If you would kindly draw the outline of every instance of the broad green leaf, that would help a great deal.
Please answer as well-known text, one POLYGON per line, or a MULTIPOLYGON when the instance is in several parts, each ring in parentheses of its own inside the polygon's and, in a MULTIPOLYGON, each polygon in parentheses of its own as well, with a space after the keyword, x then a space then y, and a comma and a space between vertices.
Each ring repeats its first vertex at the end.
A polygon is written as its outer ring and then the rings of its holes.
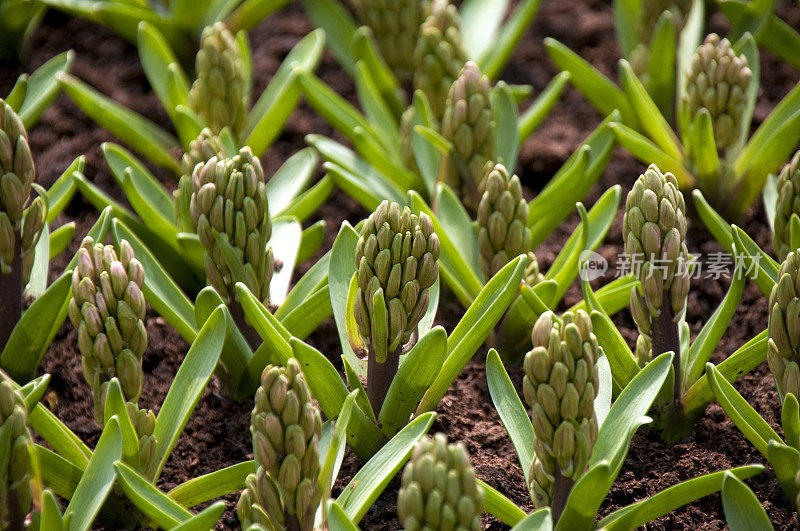
MULTIPOLYGON (((232 31, 249 30, 270 15, 284 7, 291 0, 245 0, 239 4, 235 11, 228 16, 226 23, 232 31)), ((192 5, 190 1, 189 5, 192 5)))
POLYGON ((695 179, 692 175, 683 165, 680 159, 675 158, 663 150, 649 139, 632 129, 620 123, 613 123, 609 125, 615 134, 618 142, 634 156, 647 164, 655 164, 663 171, 668 171, 674 174, 681 189, 690 188, 695 185, 695 179))
POLYGON ((65 511, 64 515, 70 531, 83 531, 89 529, 113 486, 116 475, 114 463, 120 459, 122 454, 122 439, 119 426, 116 418, 112 418, 105 426, 96 447, 65 511))
POLYGON ((191 513, 162 492, 146 478, 142 476, 135 470, 121 461, 117 461, 114 465, 118 475, 120 486, 131 503, 158 526, 166 529, 170 529, 192 517, 191 513))
POLYGON ((476 59, 483 72, 491 79, 497 78, 502 72, 509 60, 513 51, 537 13, 541 0, 524 0, 518 4, 516 9, 506 22, 493 42, 493 46, 476 59))
POLYGON ((140 60, 146 76, 153 90, 161 101, 163 106, 170 118, 174 119, 175 110, 178 105, 186 104, 189 91, 189 81, 173 51, 165 38, 153 25, 144 21, 139 24, 137 42, 140 60), (181 88, 181 93, 174 98, 169 88, 169 78, 171 65, 179 83, 175 86, 181 88))
POLYGON ((357 24, 342 3, 335 0, 303 0, 303 9, 306 15, 315 27, 324 29, 325 33, 326 44, 337 60, 352 76, 355 72, 355 62, 352 50, 353 36, 357 29, 357 24))
POLYGON ((634 109, 623 91, 604 75, 557 40, 547 37, 544 42, 546 50, 551 59, 560 70, 570 72, 570 80, 605 117, 616 110, 621 114, 621 121, 630 127, 637 127, 638 121, 634 109))
POLYGON ((417 410, 417 414, 435 409, 462 369, 498 322, 517 295, 526 263, 525 257, 520 256, 510 262, 493 277, 480 292, 448 339, 448 356, 440 372, 431 386, 424 396, 417 410))
POLYGON ((273 249, 274 257, 282 263, 281 269, 274 272, 270 285, 270 303, 281 305, 287 296, 302 237, 302 227, 298 221, 293 219, 284 219, 273 222, 272 227, 272 235, 267 245, 273 249))
POLYGON ((18 382, 25 383, 34 378, 40 361, 67 314, 66 303, 70 294, 72 271, 68 270, 52 283, 47 289, 25 312, 15 326, 0 356, 0 367, 18 382))
POLYGON ((755 494, 739 479, 730 472, 725 472, 722 484, 722 502, 726 520, 731 531, 766 531, 774 529, 764 509, 755 494))
MULTIPOLYGON (((365 61, 357 61, 355 80, 357 95, 365 114, 369 121, 375 128, 376 132, 388 141, 393 147, 399 145, 399 125, 392 110, 384 100, 380 91, 365 61)), ((396 147, 393 153, 399 155, 396 147)))
POLYGON ((414 445, 427 433, 435 418, 435 413, 424 413, 412 421, 379 450, 355 475, 344 489, 336 501, 342 508, 346 516, 356 524, 360 521, 386 486, 400 469, 410 456, 414 445))
MULTIPOLYGON (((757 37, 758 45, 791 64, 796 68, 800 68, 800 35, 797 30, 773 14, 768 20, 766 26, 757 37)), ((734 27, 739 27, 746 23, 750 15, 748 7, 750 2, 743 0, 726 0, 718 4, 720 10, 731 22, 734 27)))
POLYGON ((613 480, 613 471, 611 466, 607 461, 603 460, 591 466, 575 484, 569 496, 565 507, 555 526, 555 531, 588 530, 593 529, 597 511, 613 480))
POLYGON ((338 531, 357 531, 359 529, 345 513, 339 504, 334 499, 328 499, 325 503, 325 508, 328 527, 330 529, 338 531))
POLYGON ((153 434, 156 439, 155 459, 157 464, 151 478, 158 477, 184 427, 207 385, 217 364, 225 337, 225 309, 221 308, 215 311, 203 326, 181 364, 159 412, 153 434))
POLYGON ((126 408, 125 401, 118 379, 115 377, 109 382, 105 405, 104 415, 105 423, 108 423, 112 417, 116 418, 119 424, 122 441, 122 458, 132 465, 138 467, 139 465, 139 441, 137 433, 126 408))
POLYGON ((227 507, 224 501, 217 501, 182 523, 172 528, 171 531, 205 531, 214 528, 222 516, 227 507))
MULTIPOLYGON (((767 331, 764 330, 721 362, 716 368, 725 379, 730 382, 735 382, 742 376, 749 373, 766 359, 767 349, 767 331)), ((704 412, 707 404, 714 400, 714 393, 709 385, 707 375, 703 375, 684 393, 681 399, 681 403, 686 417, 692 419, 704 412)))
POLYGON ((496 131, 497 161, 503 164, 508 168, 515 168, 516 164, 519 145, 518 112, 516 103, 507 84, 501 80, 492 91, 492 96, 497 127, 496 131))
POLYGON ((685 481, 663 490, 648 498, 613 512, 601 520, 598 524, 611 531, 635 529, 648 523, 676 509, 703 497, 717 492, 722 489, 724 477, 729 474, 744 480, 759 473, 764 469, 762 465, 750 465, 732 469, 728 471, 715 472, 685 481))
MULTIPOLYGON (((405 206, 405 199, 402 191, 394 182, 383 180, 370 180, 367 175, 354 173, 336 164, 326 163, 323 166, 329 176, 336 185, 368 211, 373 211, 385 199, 405 206)), ((377 177, 383 173, 374 172, 377 177)))
POLYGON ((767 455, 767 444, 772 440, 783 442, 778 435, 721 374, 714 365, 709 362, 706 366, 706 375, 714 395, 722 408, 745 436, 763 455, 767 455))
POLYGON ((551 81, 528 108, 521 114, 518 121, 519 139, 520 144, 535 132, 541 124, 550 113, 552 109, 559 100, 567 83, 571 76, 569 72, 562 72, 557 75, 551 81))
POLYGON ((35 124, 42 113, 56 97, 60 88, 59 79, 59 74, 68 72, 75 54, 71 50, 62 53, 52 58, 36 70, 28 77, 24 101, 17 112, 25 127, 29 129, 35 124))
POLYGON ((49 260, 52 260, 66 250, 75 234, 76 226, 75 222, 69 222, 59 227, 50 233, 49 238, 49 260))
POLYGON ((341 346, 343 350, 343 354, 359 374, 365 372, 365 362, 359 359, 354 352, 349 340, 347 320, 353 316, 347 312, 347 304, 351 281, 356 270, 355 251, 359 235, 348 223, 343 223, 331 250, 331 255, 328 275, 331 304, 341 346))
POLYGON ((486 364, 486 376, 491 398, 500 418, 514 445, 526 483, 529 483, 530 465, 535 454, 534 443, 534 434, 531 420, 516 391, 496 351, 492 348, 487 355, 486 364))
POLYGON ((401 99, 403 94, 398 80, 381 55, 371 29, 367 26, 360 26, 353 36, 352 49, 355 61, 364 61, 384 101, 390 108, 395 118, 399 118, 405 109, 405 102, 401 99))
POLYGON ((179 148, 177 140, 164 130, 140 115, 118 104, 77 79, 67 74, 61 74, 59 78, 65 91, 75 103, 79 107, 92 119, 138 151, 153 162, 176 173, 180 171, 179 163, 172 157, 171 152, 179 148))
POLYGON ((633 50, 640 44, 640 39, 636 31, 636 21, 640 3, 638 0, 613 0, 614 16, 614 27, 616 35, 623 57, 628 58, 633 50))
POLYGON ((306 189, 312 178, 318 162, 318 158, 314 150, 310 148, 305 148, 292 156, 282 165, 267 183, 266 187, 269 204, 269 216, 275 218, 282 215, 302 191, 306 189))
POLYGON ((49 490, 45 490, 42 494, 42 508, 40 516, 39 529, 42 531, 63 531, 64 527, 58 502, 53 493, 49 490))
POLYGON ((490 514, 502 522, 510 526, 514 526, 525 519, 525 512, 504 495, 478 478, 477 482, 484 492, 484 502, 483 511, 490 514))
POLYGON ((71 498, 83 475, 83 470, 64 458, 52 451, 44 447, 37 444, 35 447, 44 486, 59 496, 67 500, 71 498))
POLYGON ((552 516, 550 508, 546 506, 546 508, 538 510, 528 515, 511 529, 513 531, 552 531, 553 527, 552 516))
POLYGON ((676 22, 671 11, 667 10, 661 13, 655 28, 650 44, 647 74, 648 74, 647 89, 657 107, 668 123, 674 123, 675 106, 676 72, 675 64, 676 60, 677 36, 678 30, 676 22))
POLYGON ((443 327, 436 327, 420 338, 411 350, 404 358, 402 364, 391 382, 379 415, 380 424, 384 433, 390 437, 406 424, 413 414, 420 399, 436 377, 447 355, 447 335, 443 327))
POLYGON ((490 2, 479 0, 465 0, 460 8, 461 28, 462 39, 466 49, 467 56, 473 59, 479 57, 491 49, 509 5, 509 0, 502 0, 490 2))
POLYGON ((85 165, 85 156, 78 156, 72 163, 51 186, 47 193, 47 201, 48 207, 46 221, 50 225, 71 200, 77 188, 77 186, 73 178, 73 173, 81 173, 85 165))

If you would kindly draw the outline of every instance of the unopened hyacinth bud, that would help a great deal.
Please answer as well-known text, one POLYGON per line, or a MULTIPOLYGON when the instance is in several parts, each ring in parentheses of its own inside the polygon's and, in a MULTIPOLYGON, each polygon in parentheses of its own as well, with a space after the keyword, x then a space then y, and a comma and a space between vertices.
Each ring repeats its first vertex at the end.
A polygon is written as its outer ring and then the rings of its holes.
POLYGON ((777 187, 777 198, 773 228, 773 250, 780 260, 790 252, 790 221, 793 214, 800 216, 800 151, 797 151, 789 163, 785 165, 778 176, 777 187))
POLYGON ((358 286, 355 303, 354 312, 359 334, 373 348, 378 363, 384 363, 388 354, 408 342, 429 307, 429 289, 438 278, 439 271, 438 260, 440 252, 439 240, 434 231, 431 219, 424 213, 413 215, 408 207, 401 208, 398 204, 383 201, 365 223, 355 251, 358 286))
POLYGON ((223 22, 217 22, 203 30, 200 49, 196 57, 196 78, 189 93, 187 104, 216 135, 227 125, 235 136, 239 136, 245 126, 249 108, 250 96, 249 76, 245 62, 235 37, 227 28, 223 22))
POLYGON ((190 199, 190 213, 193 226, 206 250, 205 265, 208 281, 224 299, 230 296, 235 282, 242 281, 259 300, 268 302, 270 284, 274 268, 272 249, 267 249, 267 243, 271 236, 271 221, 269 217, 266 189, 263 172, 260 162, 251 152, 249 147, 245 147, 235 156, 229 159, 213 157, 206 163, 195 166, 192 177, 192 193, 190 199), (234 278, 230 267, 214 235, 215 230, 231 245, 244 272, 245 278, 234 278))
POLYGON ((218 136, 213 133, 210 128, 204 128, 196 139, 191 141, 189 149, 183 156, 181 164, 182 174, 177 188, 174 193, 174 198, 176 214, 176 222, 180 230, 184 232, 193 232, 194 228, 191 221, 190 202, 192 191, 192 176, 194 168, 199 164, 207 163, 212 157, 224 158, 224 152, 218 136))
POLYGON ((535 323, 532 334, 532 350, 525 355, 523 386, 524 397, 531 409, 531 415, 535 436, 534 445, 536 456, 531 465, 530 490, 537 509, 551 504, 556 473, 575 482, 584 473, 598 433, 598 428, 594 408, 594 400, 600 387, 596 364, 598 357, 598 341, 593 333, 590 317, 585 311, 565 312, 560 320, 551 312, 543 313, 535 323))
POLYGON ((450 154, 443 159, 440 169, 439 179, 450 186, 455 192, 460 194, 465 205, 472 209, 477 208, 480 197, 478 189, 487 162, 496 160, 496 127, 491 96, 491 86, 487 77, 482 75, 477 65, 472 62, 467 62, 449 92, 442 121, 442 136, 453 144, 450 154))
POLYGON ((800 397, 800 334, 800 250, 795 250, 787 255, 779 270, 777 283, 773 288, 769 298, 769 321, 767 361, 770 369, 776 381, 779 391, 784 395, 791 393, 796 397, 800 397))
POLYGON ((263 371, 251 418, 251 431, 257 472, 248 476, 246 482, 247 488, 243 491, 237 505, 237 513, 244 529, 249 529, 252 524, 268 529, 296 529, 307 531, 313 530, 315 513, 320 503, 321 495, 319 455, 319 444, 322 426, 320 413, 314 405, 304 377, 296 360, 290 359, 285 368, 270 365, 263 371))
POLYGON ((144 323, 146 304, 142 289, 144 278, 144 267, 134 256, 131 246, 124 239, 120 245, 120 255, 109 245, 95 244, 91 237, 86 237, 77 255, 77 265, 72 276, 72 298, 69 303, 69 316, 73 325, 78 331, 78 345, 82 355, 83 376, 93 390, 95 418, 99 424, 103 425, 105 400, 109 382, 114 376, 118 379, 126 401, 136 403, 140 395, 143 379, 142 358, 147 345, 147 335, 144 323))
POLYGON ((371 29, 380 52, 387 64, 401 83, 411 82, 414 72, 414 65, 413 54, 420 32, 420 28, 430 13, 430 0, 350 0, 360 24, 371 29))
POLYGON ((22 272, 22 279, 26 284, 33 262, 35 248, 44 225, 46 214, 46 202, 41 196, 29 201, 35 174, 33 161, 28 143, 27 133, 21 120, 15 112, 4 100, 0 99, 0 275, 10 274, 18 259, 22 272))
POLYGON ((482 181, 483 193, 478 207, 477 216, 478 237, 481 267, 487 280, 494 276, 499 270, 519 255, 527 254, 531 249, 531 234, 527 224, 529 209, 528 204, 522 195, 522 189, 519 179, 516 175, 510 176, 503 164, 497 164, 493 167, 489 167, 482 181))
POLYGON ((440 121, 443 115, 447 97, 453 82, 457 78, 468 58, 462 40, 460 29, 460 18, 457 8, 447 0, 434 0, 431 4, 431 14, 422 25, 414 53, 414 88, 422 90, 427 97, 436 120, 440 121))
POLYGON ((652 165, 636 181, 626 200, 626 210, 623 220, 623 236, 625 240, 625 252, 632 271, 640 282, 642 295, 635 286, 631 292, 631 310, 640 334, 645 338, 637 343, 637 357, 643 365, 652 356, 649 351, 652 328, 652 319, 658 317, 666 306, 677 323, 685 307, 689 286, 689 256, 686 244, 686 233, 687 227, 684 198, 678 187, 676 178, 670 173, 662 173, 656 165, 652 165))
POLYGON ((14 388, 10 380, 4 373, 0 372, 0 432, 7 443, 0 448, 0 499, 0 529, 25 529, 25 519, 31 511, 38 512, 41 507, 41 483, 33 439, 27 425, 27 410, 23 396, 14 388))
POLYGON ((659 19, 665 11, 669 11, 676 25, 678 32, 682 28, 683 22, 691 7, 691 0, 643 0, 636 15, 636 30, 639 37, 644 44, 649 47, 655 31, 659 19))
POLYGON ((433 438, 425 437, 416 444, 411 457, 403 472, 402 483, 398 496, 398 514, 406 531, 435 530, 470 530, 475 531, 483 529, 480 519, 484 500, 483 488, 478 484, 466 449, 461 442, 449 444, 445 435, 439 432, 433 438))
POLYGON ((729 41, 714 34, 710 34, 694 53, 686 75, 686 89, 683 102, 687 109, 688 117, 691 121, 703 107, 707 109, 711 117, 716 144, 719 149, 725 149, 735 145, 744 127, 743 118, 747 105, 747 90, 752 74, 744 55, 736 56, 729 41))

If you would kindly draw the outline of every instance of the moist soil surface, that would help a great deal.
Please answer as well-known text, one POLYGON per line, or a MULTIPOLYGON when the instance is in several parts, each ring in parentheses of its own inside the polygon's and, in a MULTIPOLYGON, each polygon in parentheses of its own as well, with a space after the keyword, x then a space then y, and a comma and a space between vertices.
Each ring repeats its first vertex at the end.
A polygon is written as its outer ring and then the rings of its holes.
MULTIPOLYGON (((766 471, 747 481, 763 505, 776 529, 800 529, 797 516, 762 456, 746 440, 717 404, 710 404, 689 435, 675 445, 662 442, 659 436, 642 428, 634 437, 626 463, 601 509, 602 515, 650 496, 678 482, 710 472, 751 463, 765 463, 766 471)), ((72 73, 124 105, 170 129, 169 121, 143 74, 135 48, 102 27, 50 11, 35 34, 30 51, 19 66, 0 66, 0 94, 7 94, 20 72, 33 70, 55 54, 71 48, 76 52, 72 73)), ((484 365, 487 348, 481 348, 460 375, 440 405, 433 429, 465 443, 478 476, 528 511, 533 507, 512 445, 492 405, 486 383, 484 365)), ((542 39, 555 37, 614 79, 619 51, 615 40, 611 3, 598 0, 545 1, 503 75, 506 82, 532 85, 537 95, 557 72, 543 50, 542 39)), ((215 377, 200 401, 165 468, 159 486, 166 491, 188 479, 252 458, 249 424, 252 399, 239 404, 226 397, 215 377)), ((125 201, 100 155, 100 143, 117 139, 93 123, 62 93, 29 134, 40 184, 48 188, 77 155, 86 156, 85 176, 114 198, 125 201)), ((517 171, 529 197, 537 193, 602 118, 575 89, 568 88, 548 119, 522 147, 517 171)), ((45 404, 92 447, 101 433, 93 419, 90 390, 83 380, 75 330, 66 322, 41 363, 41 371, 53 375, 45 404)), ((256 95, 262 91, 294 44, 312 28, 296 2, 251 31, 256 95)), ((157 411, 189 346, 163 319, 151 311, 146 319, 150 343, 144 357, 145 380, 140 405, 157 411)), ((748 282, 738 309, 712 359, 718 363, 767 326, 767 299, 752 282, 748 282)), ((315 133, 338 136, 302 102, 262 161, 269 176, 292 154, 304 146, 304 134, 315 133)), ((754 116, 754 129, 799 80, 799 72, 762 51, 761 88, 754 116)), ((646 525, 647 529, 720 529, 726 527, 719 494, 704 498, 646 525)), ((735 386, 778 432, 780 412, 776 389, 764 362, 735 386)), ((693 281, 686 316, 695 336, 726 293, 731 281, 726 274, 721 278, 700 278, 693 281)), ((603 176, 584 202, 590 206, 608 186, 620 184, 624 195, 645 167, 618 148, 603 176)), ((323 218, 328 226, 325 242, 317 257, 329 248, 343 219, 355 223, 367 213, 337 190, 309 223, 323 218)), ((78 196, 55 223, 77 222, 77 234, 66 253, 52 262, 51 277, 56 277, 80 245, 80 240, 97 217, 97 210, 78 196)), ((395 503, 399 482, 396 477, 360 523, 363 529, 400 529, 395 503)), ((317 75, 350 100, 355 101, 354 83, 327 53, 317 75)), ((535 251, 544 270, 550 265, 578 221, 574 215, 535 251)), ((765 249, 771 249, 769 228, 760 202, 746 213, 740 225, 765 249)), ((690 220, 689 250, 707 257, 722 250, 698 220, 690 220)), ((598 252, 609 260, 610 269, 601 283, 611 280, 621 250, 621 212, 598 252)), ((308 340, 340 366, 335 326, 329 319, 308 340)), ((452 331, 464 311, 451 294, 444 292, 437 323, 452 331)), ((349 449, 335 488, 340 490, 362 465, 349 449)), ((796 2, 782 0, 777 13, 793 27, 800 28, 800 10, 796 2)), ((636 328, 627 310, 613 318, 631 347, 635 344, 636 328)), ((235 511, 236 495, 226 496, 227 510, 217 529, 239 529, 235 511)), ((581 299, 577 284, 568 291, 562 309, 581 299)), ((175 188, 175 180, 157 167, 150 168, 168 187, 175 188)), ((518 366, 507 367, 519 391, 523 374, 518 366)), ((505 525, 486 514, 483 522, 488 529, 505 529, 505 525)), ((726 32, 724 20, 715 14, 710 27, 726 32)), ((301 274, 311 263, 298 268, 301 274)))

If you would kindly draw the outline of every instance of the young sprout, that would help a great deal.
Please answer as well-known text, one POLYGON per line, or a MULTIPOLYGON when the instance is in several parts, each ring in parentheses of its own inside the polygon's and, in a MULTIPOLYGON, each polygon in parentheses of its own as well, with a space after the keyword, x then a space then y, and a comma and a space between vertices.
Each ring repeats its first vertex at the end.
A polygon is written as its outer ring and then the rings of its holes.
POLYGON ((312 403, 309 390, 297 361, 291 358, 285 367, 268 365, 263 372, 251 417, 251 431, 257 472, 246 477, 247 488, 242 492, 237 505, 237 513, 244 529, 249 529, 253 525, 259 528, 309 531, 313 530, 315 514, 319 506, 322 491, 319 482, 319 448, 322 426, 320 413, 312 403))
POLYGON ((47 209, 46 201, 41 195, 31 202, 29 198, 35 181, 35 169, 28 142, 27 132, 20 118, 8 103, 0 99, 0 239, 0 352, 5 345, 23 311, 23 290, 28 281, 35 255, 34 251, 44 226, 47 209))
POLYGON ((539 271, 537 260, 531 248, 531 232, 527 224, 529 213, 529 205, 523 197, 520 181, 516 175, 510 176, 506 168, 501 164, 487 164, 485 175, 481 180, 481 197, 477 212, 478 239, 481 268, 487 281, 518 255, 528 255, 525 280, 530 286, 538 283, 543 277, 539 271))
POLYGON ((483 529, 480 519, 482 513, 484 498, 483 488, 478 484, 466 449, 462 442, 448 443, 446 435, 438 432, 433 438, 426 437, 419 441, 414 448, 411 458, 402 475, 402 485, 398 494, 398 514, 406 530, 415 531, 434 529, 451 529, 476 531, 483 529))
POLYGON ((531 411, 532 423, 535 435, 535 457, 531 464, 529 490, 537 508, 552 507, 555 520, 559 517, 574 484, 584 473, 598 434, 598 426, 593 403, 599 389, 599 377, 596 365, 599 353, 598 342, 592 330, 591 320, 586 312, 579 310, 575 312, 566 312, 560 319, 551 312, 543 313, 535 323, 532 334, 533 349, 525 355, 524 366, 523 393, 531 411))
POLYGON ((439 241, 427 214, 413 215, 408 207, 401 208, 398 204, 383 201, 365 223, 355 251, 357 269, 357 289, 354 312, 359 333, 369 348, 368 361, 367 393, 374 412, 378 415, 392 380, 397 372, 400 354, 404 345, 410 341, 429 305, 429 289, 439 276, 439 241))
MULTIPOLYGON (((685 203, 674 176, 670 173, 663 174, 656 165, 651 165, 644 174, 639 177, 627 197, 625 215, 623 221, 623 235, 625 239, 625 252, 641 287, 641 291, 635 286, 631 291, 631 310, 640 334, 636 347, 636 357, 642 367, 654 357, 669 351, 675 352, 676 374, 680 374, 678 354, 680 350, 678 323, 683 312, 689 287, 688 252, 686 245, 686 230, 685 203)), ((679 378, 676 378, 676 400, 678 396, 679 378)))
POLYGON ((250 92, 249 73, 236 39, 223 22, 218 22, 203 29, 200 49, 196 56, 196 78, 189 92, 187 106, 196 113, 214 134, 219 134, 224 127, 228 126, 236 138, 240 137, 247 120, 250 102, 250 92))
POLYGON ((480 197, 478 192, 487 162, 494 161, 497 157, 495 114, 491 96, 491 85, 488 78, 481 73, 477 65, 470 61, 464 67, 450 89, 446 102, 441 131, 442 136, 452 143, 453 147, 449 155, 443 159, 438 179, 447 184, 460 195, 465 206, 473 210, 477 207, 480 197))

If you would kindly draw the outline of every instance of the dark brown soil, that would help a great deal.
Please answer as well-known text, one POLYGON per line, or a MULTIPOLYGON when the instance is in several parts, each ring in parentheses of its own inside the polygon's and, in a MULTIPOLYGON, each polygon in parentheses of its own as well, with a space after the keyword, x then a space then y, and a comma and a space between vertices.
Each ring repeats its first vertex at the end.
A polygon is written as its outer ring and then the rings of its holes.
MULTIPOLYGON (((635 436, 627 461, 602 509, 603 514, 647 497, 675 483, 708 472, 748 463, 765 462, 715 403, 709 407, 689 437, 678 444, 667 444, 643 430, 635 436)), ((135 49, 105 29, 51 12, 35 35, 30 54, 20 67, 0 69, 0 94, 7 93, 20 71, 30 71, 53 55, 68 48, 77 51, 73 74, 168 129, 170 123, 142 73, 135 49)), ((466 367, 441 404, 434 429, 466 444, 479 476, 528 511, 532 508, 517 458, 489 398, 483 366, 486 350, 482 348, 466 367)), ((556 72, 544 53, 542 38, 554 36, 614 78, 619 53, 614 36, 611 3, 598 0, 545 2, 502 78, 511 83, 530 83, 538 94, 556 72)), ((165 491, 186 480, 252 457, 249 433, 250 400, 239 405, 226 398, 215 378, 204 394, 164 470, 160 485, 165 491)), ((62 94, 30 133, 40 184, 47 187, 80 154, 87 156, 86 177, 116 198, 124 201, 100 155, 99 145, 114 138, 89 120, 62 94)), ((576 90, 569 89, 539 131, 522 146, 518 172, 530 195, 540 190, 601 118, 576 90)), ((65 324, 42 362, 42 370, 54 376, 46 401, 55 414, 92 446, 100 434, 92 418, 90 393, 82 378, 75 331, 65 324)), ((297 3, 260 25, 251 33, 256 89, 262 91, 289 50, 310 28, 297 3)), ((141 405, 158 410, 188 346, 163 319, 152 313, 148 315, 149 346, 144 361, 146 377, 141 405)), ((741 304, 713 358, 719 362, 767 326, 766 299, 752 283, 747 286, 741 304)), ((333 134, 330 128, 303 103, 263 161, 268 176, 291 154, 304 146, 303 136, 309 133, 333 134)), ((712 495, 647 525, 648 529, 719 529, 725 527, 719 495, 712 495)), ((800 78, 797 71, 762 53, 762 88, 755 114, 756 126, 800 78)), ((798 517, 768 469, 748 482, 762 502, 777 529, 798 529, 798 517)), ((737 384, 738 390, 778 430, 779 408, 772 379, 764 363, 737 384)), ((695 335, 727 291, 727 279, 694 281, 686 319, 695 335)), ((585 203, 590 204, 610 185, 621 184, 625 193, 644 167, 618 149, 600 182, 585 203)), ((328 230, 323 250, 329 249, 342 219, 357 221, 366 213, 338 190, 314 218, 326 220, 328 230)), ((398 529, 402 526, 394 514, 398 480, 394 480, 360 524, 365 529, 398 529)), ((78 222, 78 235, 69 248, 73 253, 96 216, 94 209, 78 197, 56 223, 78 222)), ((318 70, 321 78, 351 100, 355 96, 352 82, 328 55, 318 70)), ((577 222, 574 215, 536 251, 543 268, 551 263, 577 222)), ((761 206, 750 210, 742 224, 763 248, 769 248, 769 232, 761 206)), ((309 340, 335 362, 339 356, 335 328, 329 319, 309 340)), ((722 250, 697 222, 690 229, 690 251, 705 254, 722 250)), ((621 246, 621 214, 598 251, 611 261, 612 272, 621 246)), ((446 298, 440 309, 438 322, 451 331, 464 310, 446 298)), ((779 14, 795 27, 800 27, 800 11, 795 1, 781 0, 779 14)), ((336 486, 341 488, 361 465, 349 451, 336 486)), ((635 326, 626 311, 614 318, 631 345, 635 340, 635 326)), ((218 529, 238 528, 233 495, 226 498, 228 509, 218 529)), ((577 286, 572 287, 565 298, 564 307, 581 299, 577 286)), ((51 273, 55 276, 68 263, 65 255, 54 262, 51 273)), ((508 367, 512 380, 519 386, 522 375, 517 367, 508 367)), ((170 187, 175 181, 157 168, 150 168, 170 187)), ((506 528, 488 515, 484 521, 489 529, 506 528)), ((712 25, 724 32, 724 21, 715 15, 712 25)))

